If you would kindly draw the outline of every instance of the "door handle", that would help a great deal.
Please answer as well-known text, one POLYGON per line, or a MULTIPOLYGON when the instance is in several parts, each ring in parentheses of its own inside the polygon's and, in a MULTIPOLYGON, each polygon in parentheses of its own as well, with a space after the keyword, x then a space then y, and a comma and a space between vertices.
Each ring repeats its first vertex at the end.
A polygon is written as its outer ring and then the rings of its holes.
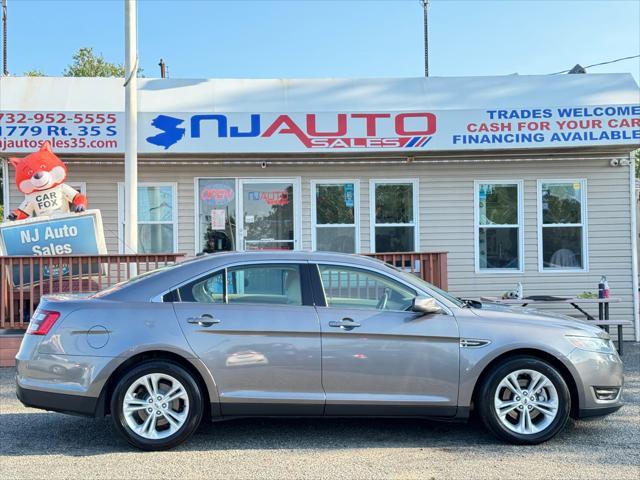
POLYGON ((351 330, 354 328, 359 327, 362 325, 361 324, 354 321, 353 319, 349 318, 344 318, 340 321, 330 321, 329 324, 330 327, 341 328, 345 330, 351 330))
POLYGON ((209 314, 204 314, 199 317, 190 317, 186 319, 189 324, 196 324, 200 325, 204 327, 208 327, 214 324, 220 323, 220 320, 215 318, 209 314))

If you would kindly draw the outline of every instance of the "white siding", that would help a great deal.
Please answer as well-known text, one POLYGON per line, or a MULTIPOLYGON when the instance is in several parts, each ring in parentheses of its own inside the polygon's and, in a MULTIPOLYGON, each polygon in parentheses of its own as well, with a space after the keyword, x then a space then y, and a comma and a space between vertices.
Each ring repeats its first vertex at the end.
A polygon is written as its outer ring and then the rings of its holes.
MULTIPOLYGON (((525 294, 549 294, 569 296, 585 291, 597 291, 599 276, 606 274, 615 297, 621 298, 623 302, 611 305, 611 318, 633 320, 631 213, 631 202, 636 202, 629 194, 629 169, 609 167, 609 159, 567 160, 487 163, 450 163, 379 165, 271 165, 262 170, 255 162, 247 166, 196 165, 192 164, 140 165, 139 182, 178 182, 178 251, 194 255, 194 177, 241 177, 245 178, 286 177, 300 177, 302 204, 302 248, 311 249, 310 180, 343 178, 360 180, 361 252, 370 252, 369 224, 371 212, 369 201, 369 180, 373 178, 419 178, 419 211, 420 251, 443 250, 449 252, 449 288, 452 293, 467 297, 493 296, 512 289, 519 280, 524 284, 525 294), (586 179, 587 192, 589 272, 576 273, 542 273, 538 272, 537 179, 586 179), (524 274, 476 274, 474 270, 474 180, 501 180, 523 180, 524 218, 524 274)), ((110 252, 117 252, 117 182, 123 181, 123 166, 119 164, 76 164, 69 162, 69 181, 85 181, 90 207, 102 210, 107 246, 110 252)), ((11 208, 16 207, 22 197, 11 183, 11 208)), ((632 340, 633 326, 624 330, 627 338, 632 340)))

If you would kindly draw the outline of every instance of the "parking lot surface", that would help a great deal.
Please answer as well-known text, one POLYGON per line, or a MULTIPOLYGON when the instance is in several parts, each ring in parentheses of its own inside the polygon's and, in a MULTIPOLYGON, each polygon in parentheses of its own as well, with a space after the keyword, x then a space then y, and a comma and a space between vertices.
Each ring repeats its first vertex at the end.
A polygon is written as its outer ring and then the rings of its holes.
POLYGON ((438 423, 419 420, 335 419, 244 419, 204 425, 188 442, 173 450, 164 452, 139 452, 115 436, 109 419, 89 419, 24 408, 16 398, 12 368, 0 368, 0 478, 58 479, 201 478, 239 479, 254 478, 291 479, 295 478, 352 479, 386 478, 393 479, 436 479, 457 478, 494 479, 639 479, 640 475, 640 344, 627 343, 625 347, 626 384, 624 397, 627 404, 618 412, 607 417, 586 421, 570 421, 565 431, 546 444, 530 447, 506 445, 492 438, 477 421, 469 424, 438 423))

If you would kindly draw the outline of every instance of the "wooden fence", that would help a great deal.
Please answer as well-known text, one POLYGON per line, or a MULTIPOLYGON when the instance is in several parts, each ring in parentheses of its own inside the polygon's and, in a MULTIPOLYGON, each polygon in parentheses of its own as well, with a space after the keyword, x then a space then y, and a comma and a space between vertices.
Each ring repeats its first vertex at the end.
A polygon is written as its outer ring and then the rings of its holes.
POLYGON ((448 277, 447 252, 397 252, 395 253, 370 253, 364 255, 376 258, 403 270, 414 274, 426 281, 445 291, 448 290, 448 277))
MULTIPOLYGON (((180 261, 185 255, 177 253, 164 254, 99 255, 53 256, 0 256, 0 329, 25 329, 42 295, 61 293, 80 294, 99 291, 129 278, 137 272, 138 274, 180 261)), ((446 252, 399 252, 397 253, 372 253, 364 255, 376 258, 416 275, 440 288, 447 290, 448 285, 446 252)))
POLYGON ((61 293, 80 294, 99 291, 144 272, 175 263, 185 256, 183 254, 172 253, 168 254, 145 254, 53 256, 0 256, 0 329, 25 329, 42 295, 61 293))

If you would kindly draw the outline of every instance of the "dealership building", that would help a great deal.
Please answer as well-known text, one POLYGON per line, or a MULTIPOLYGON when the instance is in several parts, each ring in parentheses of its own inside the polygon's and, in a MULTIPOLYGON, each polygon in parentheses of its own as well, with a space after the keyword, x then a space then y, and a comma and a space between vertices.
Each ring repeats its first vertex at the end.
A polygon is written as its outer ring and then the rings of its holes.
MULTIPOLYGON (((138 99, 138 212, 139 252, 182 252, 191 255, 222 250, 299 249, 350 252, 448 252, 448 284, 450 292, 465 297, 498 296, 522 283, 526 295, 574 296, 586 291, 597 291, 599 279, 606 274, 613 295, 621 301, 611 305, 611 318, 633 321, 625 330, 625 338, 638 340, 638 301, 637 230, 633 152, 640 146, 640 89, 629 74, 578 74, 570 75, 379 79, 214 79, 200 80, 140 79, 138 99)), ((90 207, 101 210, 107 251, 124 253, 124 91, 122 78, 0 78, 0 156, 3 168, 5 216, 25 198, 15 187, 15 171, 6 159, 35 151, 42 140, 50 140, 69 170, 67 183, 87 195, 90 207)))

